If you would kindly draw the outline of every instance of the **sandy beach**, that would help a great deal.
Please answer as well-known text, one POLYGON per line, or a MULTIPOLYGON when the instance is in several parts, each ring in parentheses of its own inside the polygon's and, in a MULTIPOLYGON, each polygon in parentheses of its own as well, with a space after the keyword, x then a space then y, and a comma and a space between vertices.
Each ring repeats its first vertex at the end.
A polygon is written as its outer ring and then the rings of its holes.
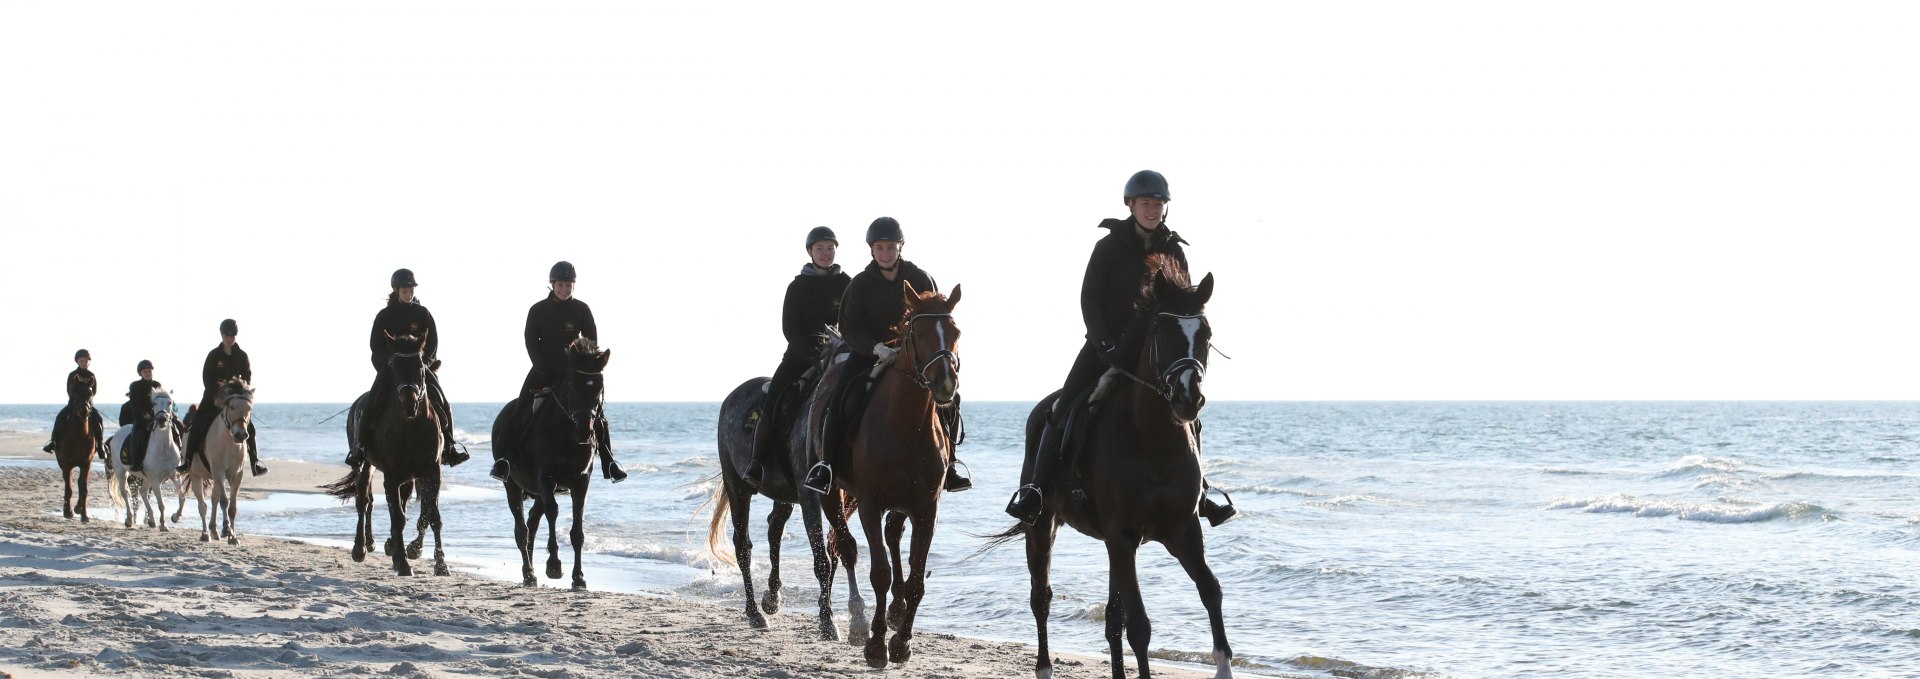
MULTIPOLYGON (((880 672, 866 667, 856 647, 813 640, 812 619, 791 605, 770 620, 769 630, 751 630, 737 610, 709 604, 631 594, 534 589, 469 575, 398 577, 382 559, 354 563, 346 550, 242 534, 240 545, 198 542, 193 506, 173 532, 123 528, 109 504, 96 462, 90 502, 91 524, 61 518, 57 466, 34 440, 0 434, 0 457, 44 461, 46 465, 0 466, 0 490, 11 499, 0 507, 0 676, 258 677, 369 675, 416 677, 493 676, 694 678, 864 676, 975 678, 1032 677, 1033 647, 921 631, 910 662, 880 672)), ((245 480, 247 493, 309 492, 344 473, 344 468, 277 460, 266 477, 245 480)), ((1056 677, 1105 677, 1110 673, 1103 659, 1057 656, 1056 677)), ((1155 676, 1186 678, 1210 676, 1158 663, 1155 676)))

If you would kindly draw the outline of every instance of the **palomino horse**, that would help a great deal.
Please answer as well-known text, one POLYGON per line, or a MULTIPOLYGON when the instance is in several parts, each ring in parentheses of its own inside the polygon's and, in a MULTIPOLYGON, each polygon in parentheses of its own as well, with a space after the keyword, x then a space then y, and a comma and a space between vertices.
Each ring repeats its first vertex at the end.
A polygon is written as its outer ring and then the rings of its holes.
MULTIPOLYGON (((849 452, 836 464, 839 493, 824 498, 824 507, 835 531, 835 551, 845 562, 851 584, 857 552, 845 519, 858 510, 871 554, 870 576, 876 607, 869 630, 859 631, 857 620, 849 624, 853 643, 864 641, 866 662, 876 668, 909 660, 914 617, 924 592, 927 560, 953 445, 938 416, 936 406, 955 402, 960 361, 956 350, 960 332, 950 313, 961 297, 961 287, 956 284, 950 298, 934 292, 919 293, 906 284, 904 316, 897 327, 901 345, 896 360, 872 386, 870 405, 851 435, 849 452), (909 561, 902 565, 900 543, 908 519, 913 525, 909 561), (885 635, 890 623, 897 631, 889 643, 885 635)), ((825 384, 843 383, 834 373, 844 371, 847 363, 835 363, 825 384)), ((850 602, 850 613, 861 606, 850 602)))
MULTIPOLYGON (((133 528, 138 511, 133 503, 136 496, 145 512, 147 527, 157 527, 163 532, 169 530, 165 517, 163 485, 174 481, 180 453, 174 433, 173 402, 167 390, 156 388, 151 395, 153 424, 144 450, 129 453, 128 457, 139 459, 142 470, 131 471, 132 464, 117 464, 111 477, 109 492, 116 506, 125 508, 125 528, 133 528)), ((117 431, 110 444, 109 456, 118 456, 133 430, 130 426, 117 431)))
MULTIPOLYGON (((1014 525, 991 544, 1000 544, 1024 534, 1031 582, 1030 601, 1038 632, 1037 678, 1053 676, 1046 631, 1053 591, 1049 583, 1050 560, 1059 525, 1063 523, 1106 544, 1110 567, 1109 595, 1104 617, 1113 679, 1125 677, 1121 638, 1123 630, 1134 652, 1140 678, 1151 677, 1148 660, 1151 627, 1143 606, 1136 571, 1136 554, 1143 541, 1158 540, 1194 580, 1210 620, 1217 679, 1231 678, 1232 652, 1226 639, 1221 610, 1222 590, 1205 557, 1205 545, 1197 509, 1203 490, 1198 458, 1197 417, 1206 400, 1200 388, 1209 352, 1210 329, 1203 309, 1214 287, 1211 274, 1193 289, 1175 260, 1151 255, 1152 276, 1127 336, 1126 355, 1139 356, 1133 369, 1083 422, 1071 469, 1064 467, 1044 491, 1046 505, 1032 527, 1014 525), (1076 499, 1063 479, 1081 478, 1085 499, 1076 499)), ((1031 465, 1057 392, 1034 407, 1027 421, 1026 455, 1031 465)))
MULTIPOLYGON (((70 408, 67 417, 71 418, 56 442, 55 455, 61 470, 64 485, 63 516, 71 520, 77 513, 82 523, 90 522, 87 512, 88 487, 91 464, 100 447, 102 432, 93 425, 93 406, 88 401, 84 407, 70 408)), ((110 471, 113 465, 110 459, 105 463, 110 471)))
POLYGON ((568 347, 570 371, 546 396, 537 399, 517 398, 507 403, 496 417, 491 431, 495 455, 510 462, 510 476, 503 482, 514 521, 515 539, 523 560, 523 586, 537 585, 532 564, 537 528, 543 515, 549 526, 549 557, 545 576, 552 580, 563 577, 557 542, 558 494, 571 493, 573 522, 570 532, 573 553, 572 590, 588 589, 581 562, 584 539, 583 513, 596 452, 596 426, 604 399, 603 370, 610 357, 610 350, 599 350, 591 338, 579 337, 568 347), (529 497, 535 502, 529 513, 523 505, 529 497))
MULTIPOLYGON (((774 433, 783 437, 786 455, 763 467, 763 478, 757 492, 775 503, 767 516, 770 569, 766 594, 761 606, 767 614, 777 613, 781 602, 780 543, 794 505, 799 505, 814 559, 814 571, 819 583, 819 633, 822 640, 839 639, 832 617, 831 590, 839 557, 828 550, 822 523, 822 502, 818 493, 802 492, 798 479, 811 462, 809 419, 803 415, 811 412, 821 390, 813 389, 785 431, 774 433)), ((747 381, 731 392, 721 404, 718 432, 721 479, 712 502, 714 506, 708 539, 708 550, 720 561, 738 564, 743 579, 746 614, 754 629, 768 626, 754 600, 754 582, 751 569, 751 541, 747 514, 756 491, 746 489, 739 472, 751 462, 754 432, 739 425, 758 401, 767 378, 759 377, 747 381), (733 520, 734 553, 728 554, 720 546, 721 525, 731 513, 733 520)), ((850 599, 850 617, 856 627, 866 611, 856 592, 850 599)))
POLYGON ((416 485, 421 503, 421 527, 431 527, 435 541, 433 574, 450 575, 441 542, 442 525, 438 502, 441 480, 439 456, 444 443, 437 409, 428 402, 427 367, 422 355, 427 337, 385 335, 391 354, 386 368, 396 391, 379 414, 364 412, 372 393, 363 394, 356 400, 346 421, 349 447, 359 447, 358 434, 362 417, 376 416, 375 439, 366 446, 366 458, 341 479, 324 487, 334 497, 356 501, 356 531, 352 554, 356 563, 365 559, 373 541, 371 469, 378 468, 382 474, 390 520, 390 535, 384 546, 398 575, 413 575, 408 559, 421 557, 421 537, 403 549, 407 502, 416 485))
MULTIPOLYGON (((197 458, 187 477, 186 484, 192 488, 199 506, 202 525, 201 542, 211 541, 214 525, 221 524, 220 536, 227 539, 228 544, 239 544, 233 528, 242 476, 246 468, 248 431, 253 405, 253 391, 243 379, 237 377, 214 386, 219 413, 204 442, 204 455, 197 458), (207 494, 210 485, 214 515, 209 517, 207 494)), ((203 412, 198 417, 209 416, 203 412)))

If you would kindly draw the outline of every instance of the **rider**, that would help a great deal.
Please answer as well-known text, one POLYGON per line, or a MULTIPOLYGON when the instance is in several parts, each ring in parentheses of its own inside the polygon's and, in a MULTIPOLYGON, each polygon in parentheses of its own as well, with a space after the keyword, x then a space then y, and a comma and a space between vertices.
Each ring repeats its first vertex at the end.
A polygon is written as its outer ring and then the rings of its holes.
POLYGON ((385 307, 375 315, 370 335, 371 361, 376 370, 376 378, 369 393, 370 397, 360 420, 357 436, 360 446, 350 450, 345 464, 356 467, 364 458, 366 448, 373 440, 375 418, 389 402, 394 386, 387 368, 392 352, 386 340, 386 335, 425 337, 421 359, 428 367, 426 378, 430 401, 440 418, 445 449, 441 461, 451 468, 468 460, 470 456, 456 447, 450 406, 436 377, 440 361, 436 358, 440 334, 431 312, 415 298, 414 292, 417 285, 414 275, 408 268, 394 271, 390 279, 391 292, 385 307))
MULTIPOLYGON (((576 281, 575 267, 568 261, 559 261, 550 270, 550 295, 529 308, 524 331, 524 341, 532 366, 524 381, 520 397, 531 402, 536 395, 544 394, 563 381, 571 369, 566 348, 578 337, 597 339, 597 328, 591 309, 583 302, 572 297, 576 281)), ((628 476, 613 458, 604 410, 595 408, 596 447, 604 477, 618 484, 628 476)), ((510 473, 509 461, 499 457, 500 449, 494 446, 496 462, 489 475, 504 481, 510 473)))
MULTIPOLYGON (((196 456, 203 457, 206 438, 214 422, 221 414, 217 399, 220 384, 237 377, 251 385, 253 380, 248 354, 237 343, 237 322, 232 319, 225 319, 220 323, 221 344, 210 351, 203 364, 203 395, 191 425, 185 459, 176 471, 188 473, 196 456)), ((249 460, 252 474, 257 477, 266 474, 268 469, 259 463, 257 441, 254 425, 249 420, 247 443, 249 460)))
POLYGON ((154 391, 163 385, 153 379, 154 366, 150 360, 141 360, 136 367, 140 379, 130 383, 127 395, 129 400, 121 407, 118 422, 121 427, 133 427, 122 445, 122 454, 131 471, 142 471, 146 446, 154 425, 152 396, 154 391))
MULTIPOLYGON (((849 381, 881 364, 891 364, 899 349, 887 345, 899 337, 893 328, 902 319, 905 309, 904 286, 910 283, 917 292, 938 291, 937 285, 929 274, 901 256, 905 235, 896 219, 883 216, 872 222, 866 234, 872 260, 866 268, 852 279, 844 293, 841 305, 840 329, 849 353, 843 369, 849 381)), ((829 457, 816 462, 808 473, 803 485, 820 493, 828 493, 834 480, 829 457)), ((971 481, 954 468, 958 454, 950 458, 944 484, 945 491, 958 492, 971 488, 971 481)), ((828 441, 828 446, 839 447, 840 441, 828 441)))
MULTIPOLYGON (((1080 296, 1083 320, 1087 330, 1085 341, 1053 406, 1034 461, 1032 477, 1018 489, 1006 508, 1007 513, 1030 525, 1044 506, 1041 489, 1047 484, 1064 447, 1060 434, 1071 406, 1109 370, 1130 368, 1127 357, 1122 355, 1123 334, 1133 314, 1133 305, 1148 270, 1144 256, 1160 252, 1186 265, 1182 238, 1164 224, 1170 193, 1166 178, 1156 171, 1143 170, 1134 174, 1125 185, 1123 201, 1132 215, 1126 220, 1106 218, 1099 226, 1110 231, 1097 242, 1085 271, 1080 296)), ((1203 492, 1198 513, 1216 527, 1237 513, 1231 504, 1219 505, 1203 492)))
MULTIPOLYGON (((81 409, 88 413, 90 428, 99 440, 95 443, 103 454, 107 450, 104 438, 98 436, 102 425, 102 418, 97 409, 91 408, 92 397, 97 393, 97 380, 89 368, 91 357, 87 349, 79 349, 74 356, 77 368, 69 373, 66 382, 67 404, 56 416, 50 440, 42 449, 48 453, 55 453, 56 445, 64 431, 69 414, 81 409)), ((110 459, 106 463, 110 469, 113 464, 110 459)))
POLYGON ((787 286, 783 304, 782 329, 787 345, 781 361, 769 382, 764 385, 754 429, 753 460, 741 476, 749 487, 757 488, 763 465, 779 447, 775 444, 784 428, 779 423, 774 409, 782 393, 794 384, 812 364, 817 340, 827 327, 837 324, 843 294, 850 280, 835 261, 838 243, 835 233, 826 226, 812 228, 807 237, 805 246, 810 260, 787 286))

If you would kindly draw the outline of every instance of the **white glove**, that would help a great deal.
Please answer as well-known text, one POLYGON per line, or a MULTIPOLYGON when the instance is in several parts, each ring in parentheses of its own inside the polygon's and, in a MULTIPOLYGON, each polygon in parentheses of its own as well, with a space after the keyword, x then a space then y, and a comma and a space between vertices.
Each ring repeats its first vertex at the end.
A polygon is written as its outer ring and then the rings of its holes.
POLYGON ((873 353, 877 358, 879 364, 884 365, 891 364, 895 359, 897 354, 897 350, 888 346, 883 343, 876 343, 873 349, 873 353))
POLYGON ((1089 398, 1089 403, 1097 403, 1104 399, 1118 384, 1122 377, 1121 372, 1118 368, 1109 368, 1099 379, 1095 388, 1089 398))

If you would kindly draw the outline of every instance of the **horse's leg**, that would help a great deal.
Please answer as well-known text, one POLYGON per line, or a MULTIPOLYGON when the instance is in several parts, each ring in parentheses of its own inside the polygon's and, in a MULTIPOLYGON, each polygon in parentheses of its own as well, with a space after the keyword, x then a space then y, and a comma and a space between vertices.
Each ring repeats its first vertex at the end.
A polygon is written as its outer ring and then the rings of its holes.
POLYGON ((562 564, 558 556, 557 531, 558 505, 555 485, 551 479, 544 479, 542 483, 541 511, 549 527, 549 558, 546 565, 546 578, 557 579, 563 577, 562 564))
MULTIPOLYGON (((75 492, 72 468, 63 468, 62 472, 63 480, 63 517, 67 519, 75 518, 72 503, 75 492)), ((84 476, 88 471, 81 468, 80 473, 84 476)))
POLYGON ((1121 531, 1108 531, 1105 542, 1109 557, 1110 577, 1105 632, 1109 646, 1113 679, 1125 679, 1125 667, 1122 640, 1123 629, 1134 650, 1140 679, 1150 678, 1146 644, 1150 635, 1150 627, 1141 605, 1135 561, 1140 541, 1137 537, 1121 531))
POLYGON ((841 566, 846 572, 848 595, 849 626, 848 641, 850 645, 864 647, 868 639, 868 626, 861 623, 867 616, 865 603, 858 588, 859 580, 856 571, 859 549, 846 522, 846 517, 839 493, 829 493, 821 497, 822 512, 832 531, 826 538, 833 541, 833 553, 839 556, 841 566))
MULTIPOLYGON (((416 560, 422 558, 427 517, 424 510, 425 498, 425 488, 418 488, 420 498, 423 508, 416 526, 416 537, 408 543, 406 551, 409 559, 416 560)), ((418 485, 414 479, 410 479, 403 484, 401 491, 403 510, 411 503, 411 498, 418 485)), ((404 532, 395 535, 397 540, 404 537, 404 532)))
POLYGON ((209 499, 211 478, 193 482, 193 491, 198 504, 199 514, 202 526, 201 542, 211 542, 212 530, 217 520, 209 514, 209 499))
POLYGON ((752 627, 756 629, 767 628, 767 621, 756 605, 752 572, 752 546, 748 513, 755 493, 728 488, 726 499, 731 517, 736 562, 741 572, 746 614, 752 627))
POLYGON ((762 607, 766 614, 776 614, 780 608, 782 596, 782 584, 780 576, 780 548, 784 533, 784 528, 793 510, 793 505, 775 501, 767 517, 770 572, 766 593, 762 601, 762 607))
POLYGON ((1048 622, 1053 591, 1050 585, 1050 572, 1051 554, 1057 534, 1057 524, 1051 511, 1043 510, 1034 525, 1026 528, 1026 557, 1030 578, 1030 608, 1036 622, 1038 654, 1035 670, 1036 679, 1051 679, 1053 673, 1048 638, 1048 622))
POLYGON ((569 535, 573 550, 572 591, 586 591, 588 588, 582 565, 582 557, 585 539, 584 528, 584 507, 587 500, 590 474, 581 474, 575 482, 570 494, 572 501, 572 524, 569 535))
POLYGON ((903 625, 906 612, 906 603, 903 596, 907 569, 901 556, 900 543, 906 527, 907 515, 899 512, 887 512, 885 522, 885 544, 892 575, 891 586, 893 597, 890 601, 886 599, 877 599, 876 604, 886 607, 889 626, 897 630, 903 625))
POLYGON ((814 570, 819 586, 818 600, 821 640, 832 641, 838 639, 837 628, 832 617, 831 597, 836 561, 826 548, 826 536, 823 532, 821 508, 817 493, 801 492, 800 497, 800 510, 813 558, 814 570))
POLYGON ((433 573, 438 576, 450 576, 450 570, 447 565, 442 545, 442 519, 438 503, 441 481, 437 465, 424 480, 420 490, 421 508, 423 527, 431 526, 435 541, 433 573))
POLYGON ((537 582, 532 565, 532 540, 529 534, 528 518, 523 513, 523 506, 526 495, 517 483, 509 480, 504 483, 508 503, 513 516, 515 544, 522 558, 523 586, 536 586, 537 582))
POLYGON ((383 474, 383 478, 388 506, 390 530, 386 545, 395 573, 402 576, 409 576, 413 574, 402 545, 406 524, 405 507, 401 498, 401 486, 403 482, 398 480, 394 474, 383 474))
MULTIPOLYGON (((938 509, 936 498, 934 503, 918 515, 912 518, 912 536, 910 546, 908 566, 912 572, 904 582, 900 598, 905 600, 904 610, 896 623, 897 631, 889 646, 889 658, 896 663, 906 663, 911 657, 910 643, 913 636, 913 627, 919 605, 924 595, 927 561, 937 521, 938 509)), ((896 537, 894 548, 898 550, 896 537)))
POLYGON ((92 455, 90 453, 85 459, 85 463, 77 469, 78 486, 75 501, 75 511, 83 524, 91 521, 87 511, 88 489, 91 472, 92 455))
POLYGON ((1188 518, 1184 529, 1163 542, 1169 554, 1176 558, 1194 582, 1208 614, 1214 645, 1212 656, 1216 666, 1215 679, 1230 679, 1233 654, 1226 637, 1222 611, 1223 594, 1221 586, 1206 560, 1204 537, 1198 516, 1188 518))
MULTIPOLYGON (((146 513, 146 526, 151 527, 156 527, 155 516, 155 507, 162 518, 165 513, 163 492, 150 477, 142 483, 141 497, 143 509, 146 513)), ((160 520, 157 527, 160 531, 165 532, 167 528, 164 520, 160 520)))
POLYGON ((219 532, 224 513, 224 506, 226 475, 222 473, 216 473, 209 470, 211 488, 210 492, 213 514, 209 520, 209 531, 216 537, 226 537, 219 532))
POLYGON ((223 537, 227 538, 229 546, 238 544, 237 535, 235 524, 237 517, 237 503, 242 477, 240 471, 235 471, 229 478, 226 493, 223 498, 225 505, 223 532, 223 537))
POLYGON ((869 579, 874 592, 876 604, 869 628, 870 636, 865 645, 864 654, 870 667, 885 668, 888 663, 885 641, 888 628, 887 603, 892 583, 891 564, 885 553, 885 546, 882 530, 884 511, 871 505, 862 505, 858 510, 871 553, 869 579))

